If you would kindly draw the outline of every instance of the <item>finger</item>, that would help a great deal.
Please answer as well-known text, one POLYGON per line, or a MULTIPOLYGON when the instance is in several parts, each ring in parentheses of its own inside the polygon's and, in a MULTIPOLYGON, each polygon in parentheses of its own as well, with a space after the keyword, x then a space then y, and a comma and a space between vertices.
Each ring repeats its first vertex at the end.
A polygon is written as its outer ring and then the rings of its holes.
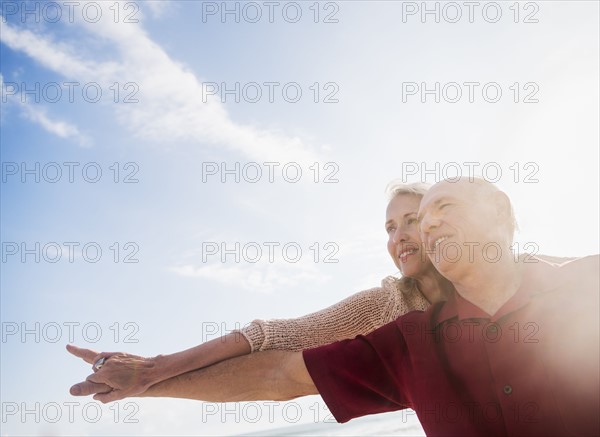
POLYGON ((126 398, 126 392, 123 390, 114 390, 108 393, 100 393, 93 396, 94 400, 101 402, 105 404, 111 402, 117 401, 126 398))
POLYGON ((116 355, 122 355, 122 352, 101 352, 95 356, 93 361, 92 370, 95 372, 99 371, 101 367, 106 365, 108 363, 108 359, 116 355), (98 362, 103 359, 105 360, 99 363, 98 362), (99 367, 95 367, 97 362, 99 367))
POLYGON ((85 361, 90 364, 94 364, 94 357, 98 355, 98 352, 90 349, 80 348, 69 343, 66 347, 69 352, 77 357, 81 358, 85 361))
POLYGON ((110 357, 118 353, 116 352, 99 352, 101 353, 97 353, 93 359, 93 361, 94 363, 101 359, 102 358, 108 359, 110 357))
POLYGON ((99 371, 94 371, 96 372, 90 375, 86 378, 86 381, 94 383, 99 384, 109 385, 104 377, 104 373, 99 371))
POLYGON ((95 371, 86 378, 86 381, 91 382, 96 384, 100 384, 107 385, 113 389, 117 389, 113 386, 118 385, 111 381, 111 373, 101 369, 102 370, 95 371))
POLYGON ((86 381, 73 385, 70 389, 70 394, 74 396, 87 396, 92 394, 101 393, 109 393, 113 388, 105 384, 99 383, 95 383, 90 381, 86 381))

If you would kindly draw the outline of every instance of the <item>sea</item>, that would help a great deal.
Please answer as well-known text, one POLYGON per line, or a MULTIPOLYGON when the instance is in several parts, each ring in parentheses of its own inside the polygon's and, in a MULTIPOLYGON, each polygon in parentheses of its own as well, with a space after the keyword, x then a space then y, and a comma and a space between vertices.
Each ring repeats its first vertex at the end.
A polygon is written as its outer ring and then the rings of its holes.
POLYGON ((414 413, 407 414, 406 411, 388 413, 376 415, 371 415, 355 419, 343 424, 335 423, 326 423, 322 422, 305 424, 292 425, 264 431, 238 435, 243 436, 412 436, 425 436, 425 433, 414 413))

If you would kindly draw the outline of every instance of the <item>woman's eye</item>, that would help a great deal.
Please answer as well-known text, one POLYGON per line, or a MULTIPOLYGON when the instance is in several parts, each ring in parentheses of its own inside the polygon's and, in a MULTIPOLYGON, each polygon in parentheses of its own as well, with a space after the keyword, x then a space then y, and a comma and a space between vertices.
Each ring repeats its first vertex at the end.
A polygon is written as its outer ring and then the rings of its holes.
POLYGON ((439 207, 440 210, 447 207, 453 205, 450 203, 443 203, 445 204, 441 204, 439 207))
POLYGON ((415 218, 410 218, 407 220, 407 224, 410 225, 412 225, 416 223, 417 221, 417 219, 415 218))

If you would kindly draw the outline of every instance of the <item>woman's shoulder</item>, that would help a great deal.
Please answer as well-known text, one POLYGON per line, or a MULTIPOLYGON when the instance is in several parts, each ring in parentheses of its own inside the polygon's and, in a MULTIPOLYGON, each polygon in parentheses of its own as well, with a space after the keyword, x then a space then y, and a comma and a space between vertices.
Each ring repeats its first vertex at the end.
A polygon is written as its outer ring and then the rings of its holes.
POLYGON ((399 278, 391 276, 382 278, 380 287, 374 287, 360 291, 348 297, 334 306, 361 305, 373 305, 383 311, 390 307, 406 306, 407 302, 411 302, 418 298, 418 296, 422 296, 418 289, 410 278, 399 278))
POLYGON ((418 288, 416 283, 412 278, 404 277, 399 278, 391 276, 383 278, 381 286, 390 296, 390 307, 388 310, 397 317, 407 312, 415 310, 424 311, 430 304, 418 288))
POLYGON ((400 293, 405 294, 420 293, 416 285, 415 281, 411 278, 405 277, 400 277, 388 276, 383 278, 381 282, 381 287, 389 292, 400 293))

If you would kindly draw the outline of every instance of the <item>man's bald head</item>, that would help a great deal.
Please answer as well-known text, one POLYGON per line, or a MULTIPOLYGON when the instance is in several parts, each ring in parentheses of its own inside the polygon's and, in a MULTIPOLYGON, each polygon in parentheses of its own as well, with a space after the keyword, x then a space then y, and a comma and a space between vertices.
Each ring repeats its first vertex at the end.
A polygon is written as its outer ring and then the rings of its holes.
MULTIPOLYGON (((432 198, 449 197, 460 199, 470 206, 475 217, 481 213, 482 220, 487 215, 482 212, 487 211, 494 216, 498 218, 500 225, 504 226, 511 243, 515 232, 517 228, 517 224, 511 202, 507 195, 495 185, 481 178, 473 177, 463 177, 456 179, 450 179, 441 181, 432 186, 423 198, 421 205, 426 207, 432 198)), ((419 216, 421 217, 424 211, 422 207, 419 216)), ((493 222, 488 224, 492 226, 493 222)))

